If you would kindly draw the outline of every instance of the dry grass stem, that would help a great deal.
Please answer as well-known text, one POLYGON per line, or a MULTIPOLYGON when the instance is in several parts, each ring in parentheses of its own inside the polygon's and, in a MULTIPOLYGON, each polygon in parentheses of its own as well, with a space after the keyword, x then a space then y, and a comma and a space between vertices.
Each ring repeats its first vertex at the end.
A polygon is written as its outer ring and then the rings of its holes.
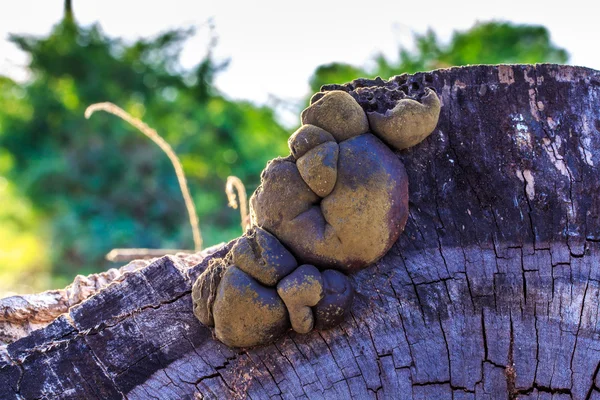
POLYGON ((121 108, 110 102, 91 104, 85 111, 85 117, 89 119, 92 114, 97 111, 105 111, 118 117, 132 125, 158 145, 169 158, 175 170, 176 174, 186 206, 193 235, 195 250, 198 251, 202 250, 202 239, 199 226, 199 221, 193 201, 191 197, 187 183, 181 163, 179 159, 169 144, 153 129, 140 120, 132 116, 121 108))
POLYGON ((246 231, 250 224, 248 213, 248 208, 247 197, 245 187, 242 181, 238 177, 234 176, 228 176, 226 184, 226 192, 229 203, 228 205, 236 210, 238 207, 238 203, 235 192, 236 191, 239 198, 239 204, 241 220, 242 232, 246 231))

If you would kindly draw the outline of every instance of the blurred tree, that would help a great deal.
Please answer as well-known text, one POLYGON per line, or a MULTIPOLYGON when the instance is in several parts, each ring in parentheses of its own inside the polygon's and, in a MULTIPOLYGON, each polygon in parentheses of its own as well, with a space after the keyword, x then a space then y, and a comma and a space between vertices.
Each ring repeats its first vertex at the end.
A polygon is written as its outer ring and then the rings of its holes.
POLYGON ((182 199, 173 169, 166 156, 151 142, 125 123, 110 115, 100 115, 86 121, 82 114, 89 104, 102 101, 113 101, 154 128, 170 143, 181 158, 199 214, 206 246, 230 239, 239 234, 239 215, 228 207, 224 189, 227 176, 233 174, 245 181, 250 191, 258 185, 260 172, 272 156, 286 153, 286 131, 276 123, 272 111, 246 102, 233 102, 219 94, 213 84, 213 77, 227 65, 215 63, 210 50, 200 64, 191 71, 183 70, 178 63, 178 55, 184 41, 192 34, 193 30, 173 30, 150 40, 140 40, 131 44, 106 37, 98 26, 79 27, 74 19, 70 1, 65 1, 65 17, 46 38, 13 35, 10 39, 29 55, 31 78, 21 86, 5 78, 0 84, 10 88, 14 98, 0 100, 4 104, 14 102, 8 109, 0 107, 0 149, 11 162, 11 167, 0 174, 11 183, 11 192, 29 199, 47 233, 47 247, 55 279, 52 286, 59 286, 71 281, 76 273, 88 273, 109 267, 103 256, 114 247, 193 248, 191 233, 182 199))
POLYGON ((546 27, 492 21, 478 24, 465 32, 454 32, 448 45, 441 43, 434 31, 428 30, 424 35, 415 35, 415 50, 400 47, 398 61, 391 61, 381 54, 375 57, 373 68, 362 68, 342 63, 334 63, 318 67, 310 81, 312 93, 318 91, 323 84, 347 82, 359 77, 380 76, 385 79, 395 75, 470 64, 537 63, 545 62, 556 63, 567 63, 569 54, 565 50, 554 45, 550 40, 550 35, 546 27))

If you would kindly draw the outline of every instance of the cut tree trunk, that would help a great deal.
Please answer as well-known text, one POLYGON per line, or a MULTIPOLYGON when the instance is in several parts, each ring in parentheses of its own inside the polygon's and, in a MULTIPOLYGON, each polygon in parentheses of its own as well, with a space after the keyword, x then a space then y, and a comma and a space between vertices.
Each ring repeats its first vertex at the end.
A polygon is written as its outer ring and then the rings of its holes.
POLYGON ((302 335, 289 333, 271 345, 249 349, 231 349, 213 339, 211 330, 201 325, 192 314, 191 285, 211 258, 228 252, 228 245, 190 269, 173 257, 162 258, 105 288, 47 325, 0 350, 0 398, 213 398, 246 397, 254 399, 280 398, 521 399, 600 399, 600 170, 600 71, 557 65, 516 65, 455 68, 410 76, 408 80, 434 86, 443 103, 438 129, 422 143, 398 154, 406 166, 410 184, 410 216, 405 232, 384 259, 352 277, 357 293, 350 315, 338 328, 302 335))

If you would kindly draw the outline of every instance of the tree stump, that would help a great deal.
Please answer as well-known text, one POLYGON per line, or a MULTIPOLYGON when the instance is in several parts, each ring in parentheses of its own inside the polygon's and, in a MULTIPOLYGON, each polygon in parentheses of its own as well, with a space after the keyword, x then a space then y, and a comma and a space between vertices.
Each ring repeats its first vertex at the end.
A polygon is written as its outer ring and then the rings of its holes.
POLYGON ((352 276, 357 293, 350 314, 338 328, 301 335, 291 332, 271 345, 248 349, 231 349, 214 340, 210 330, 199 323, 192 313, 191 286, 212 257, 225 255, 231 243, 189 268, 174 257, 163 257, 98 292, 49 324, 0 349, 0 398, 173 398, 267 398, 522 399, 600 399, 600 311, 600 134, 600 72, 584 68, 552 65, 504 65, 455 68, 411 75, 407 80, 436 88, 443 105, 437 130, 420 145, 397 154, 406 166, 410 184, 410 217, 404 233, 386 256, 371 267, 352 276))

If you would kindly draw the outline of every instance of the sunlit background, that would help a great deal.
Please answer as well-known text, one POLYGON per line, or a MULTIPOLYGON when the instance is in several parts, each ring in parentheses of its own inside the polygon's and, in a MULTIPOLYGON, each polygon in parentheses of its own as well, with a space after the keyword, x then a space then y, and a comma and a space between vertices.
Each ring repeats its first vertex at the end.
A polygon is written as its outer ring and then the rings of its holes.
POLYGON ((287 153, 286 140, 299 122, 297 117, 310 95, 324 83, 342 83, 358 77, 388 76, 457 65, 481 63, 570 63, 600 69, 600 54, 594 50, 600 29, 586 1, 572 1, 558 8, 533 2, 507 1, 500 3, 370 1, 353 7, 351 2, 304 1, 293 6, 287 2, 265 1, 248 2, 173 0, 162 2, 106 0, 102 1, 24 0, 0 4, 0 296, 63 287, 76 275, 92 273, 116 266, 103 258, 110 249, 134 247, 191 249, 193 244, 184 204, 171 164, 153 143, 120 120, 105 114, 86 120, 82 114, 89 104, 110 100, 146 122, 164 136, 181 158, 198 212, 205 246, 229 240, 241 233, 239 214, 228 207, 223 187, 229 174, 242 178, 250 195, 258 184, 261 171, 269 159, 287 153))

